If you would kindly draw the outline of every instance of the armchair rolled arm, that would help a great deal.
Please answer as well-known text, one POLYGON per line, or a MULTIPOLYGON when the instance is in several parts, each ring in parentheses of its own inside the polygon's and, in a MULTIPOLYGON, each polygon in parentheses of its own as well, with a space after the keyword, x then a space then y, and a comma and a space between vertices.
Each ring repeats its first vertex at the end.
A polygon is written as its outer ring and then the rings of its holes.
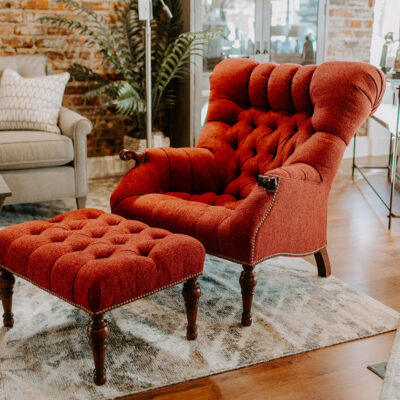
POLYGON ((87 196, 88 190, 87 165, 87 135, 91 133, 93 127, 91 122, 86 118, 75 112, 64 107, 62 107, 59 116, 59 125, 62 135, 69 137, 73 141, 74 149, 74 157, 75 187, 75 197, 79 198, 87 196))
POLYGON ((74 140, 79 136, 82 135, 86 136, 92 132, 93 126, 91 122, 86 118, 75 112, 63 106, 60 111, 59 118, 59 126, 62 134, 74 140))
POLYGON ((110 200, 112 210, 115 211, 120 203, 132 196, 148 194, 174 192, 183 193, 194 193, 219 192, 221 185, 217 165, 213 154, 210 150, 201 148, 151 148, 141 152, 127 150, 123 150, 119 156, 123 159, 134 159, 139 161, 142 165, 138 168, 134 167, 124 176, 113 192, 110 200))
POLYGON ((146 153, 143 151, 138 151, 124 149, 120 151, 119 156, 122 161, 125 161, 132 160, 136 161, 136 165, 142 165, 145 163, 146 157, 146 153))

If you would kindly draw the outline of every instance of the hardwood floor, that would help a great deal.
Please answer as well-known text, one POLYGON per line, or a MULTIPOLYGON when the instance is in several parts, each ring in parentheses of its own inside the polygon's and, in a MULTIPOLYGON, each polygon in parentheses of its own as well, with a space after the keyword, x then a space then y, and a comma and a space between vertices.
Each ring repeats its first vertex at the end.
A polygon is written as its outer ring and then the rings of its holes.
MULTIPOLYGON (((394 337, 394 332, 377 336, 276 360, 245 368, 124 398, 131 400, 155 399, 159 400, 174 399, 207 400, 211 399, 292 400, 378 400, 383 381, 365 368, 369 365, 387 360, 394 337)), ((395 219, 392 224, 392 232, 387 231, 387 211, 373 193, 366 183, 357 176, 352 180, 350 163, 347 159, 343 164, 334 183, 330 199, 328 218, 328 248, 333 274, 385 304, 400 311, 400 219, 395 219)), ((315 264, 314 257, 307 257, 308 261, 315 264)))

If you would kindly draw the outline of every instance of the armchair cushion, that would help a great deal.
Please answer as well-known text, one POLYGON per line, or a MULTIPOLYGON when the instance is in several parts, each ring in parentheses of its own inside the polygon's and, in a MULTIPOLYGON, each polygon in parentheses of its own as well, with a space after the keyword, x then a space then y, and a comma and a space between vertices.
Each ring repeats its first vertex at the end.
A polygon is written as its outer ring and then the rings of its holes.
POLYGON ((0 134, 0 170, 11 170, 46 167, 66 165, 74 159, 74 154, 73 143, 71 139, 62 135, 56 135, 52 133, 36 131, 2 131, 0 134))

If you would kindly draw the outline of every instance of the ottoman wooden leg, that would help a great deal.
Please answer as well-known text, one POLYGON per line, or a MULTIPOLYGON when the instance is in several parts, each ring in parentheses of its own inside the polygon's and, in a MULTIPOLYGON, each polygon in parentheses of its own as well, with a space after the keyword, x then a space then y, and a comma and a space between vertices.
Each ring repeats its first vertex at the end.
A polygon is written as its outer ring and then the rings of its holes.
POLYGON ((106 380, 106 369, 104 368, 106 349, 108 341, 109 332, 109 328, 107 322, 104 318, 104 314, 93 316, 91 321, 89 322, 87 330, 87 335, 91 343, 92 350, 95 367, 94 372, 94 383, 99 386, 105 384, 106 380))
POLYGON ((241 287, 243 308, 242 318, 241 322, 242 326, 250 326, 252 323, 252 318, 251 311, 254 291, 257 284, 257 279, 256 275, 254 271, 254 267, 252 266, 243 265, 243 270, 240 277, 239 282, 241 287))
POLYGON ((198 302, 201 295, 201 289, 196 277, 189 280, 184 284, 182 293, 184 298, 187 315, 187 319, 188 323, 187 328, 187 336, 186 334, 188 340, 195 340, 197 337, 197 325, 196 325, 198 306, 198 302))
POLYGON ((13 315, 12 310, 12 303, 13 289, 15 281, 14 275, 4 269, 0 269, 0 296, 2 301, 4 313, 3 316, 3 323, 5 327, 13 327, 14 323, 13 315))

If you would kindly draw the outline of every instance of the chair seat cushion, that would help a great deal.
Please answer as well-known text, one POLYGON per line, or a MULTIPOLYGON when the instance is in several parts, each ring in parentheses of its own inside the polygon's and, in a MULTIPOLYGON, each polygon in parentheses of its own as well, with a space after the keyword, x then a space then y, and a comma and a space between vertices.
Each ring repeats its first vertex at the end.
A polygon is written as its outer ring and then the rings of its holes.
POLYGON ((74 154, 73 143, 71 139, 65 136, 41 131, 0 131, 0 170, 23 169, 66 165, 74 159, 74 154))
POLYGON ((238 205, 240 205, 243 200, 237 200, 233 195, 227 194, 218 195, 212 192, 205 193, 201 194, 192 194, 188 193, 166 192, 165 195, 179 198, 183 200, 199 202, 202 203, 215 206, 222 206, 232 210, 236 209, 238 205))
POLYGON ((0 231, 0 264, 13 273, 28 280, 51 293, 92 314, 99 314, 201 274, 206 251, 198 240, 179 234, 173 234, 165 230, 152 228, 141 222, 130 220, 95 209, 83 209, 64 214, 47 221, 36 221, 20 224, 0 231))
MULTIPOLYGON (((174 195, 164 194, 154 194, 156 193, 137 196, 132 196, 121 201, 113 210, 114 213, 125 216, 130 219, 137 219, 152 226, 156 226, 173 232, 177 232, 194 237, 202 242, 209 253, 216 254, 221 254, 221 248, 225 246, 223 242, 225 238, 221 233, 229 230, 230 217, 234 214, 234 209, 219 205, 214 205, 209 203, 180 198, 176 192, 174 195)), ((235 231, 230 233, 234 235, 235 231)), ((190 197, 196 197, 188 195, 190 197)))

